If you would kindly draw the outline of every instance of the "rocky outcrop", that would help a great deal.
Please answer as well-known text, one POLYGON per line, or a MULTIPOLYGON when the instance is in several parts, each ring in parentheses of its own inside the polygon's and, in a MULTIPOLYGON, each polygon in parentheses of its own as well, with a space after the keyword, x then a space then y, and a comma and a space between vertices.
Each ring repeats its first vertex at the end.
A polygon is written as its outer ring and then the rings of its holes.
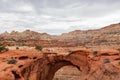
POLYGON ((95 30, 88 30, 84 31, 80 30, 76 30, 68 33, 63 33, 62 35, 58 36, 54 36, 44 33, 40 33, 33 31, 28 30, 21 32, 13 31, 10 33, 6 32, 0 35, 0 45, 7 45, 12 46, 16 45, 25 46, 32 46, 39 45, 47 47, 53 47, 51 46, 57 47, 55 46, 59 47, 64 46, 64 47, 68 46, 66 47, 75 46, 105 46, 109 47, 116 48, 120 47, 120 23, 116 24, 113 24, 109 26, 99 29, 95 30))
MULTIPOLYGON (((16 64, 8 64, 6 63, 8 62, 4 62, 2 63, 1 61, 1 67, 5 64, 4 68, 0 68, 0 79, 5 80, 52 80, 56 71, 62 67, 67 65, 71 65, 77 67, 79 70, 84 71, 86 69, 88 69, 87 56, 88 55, 81 52, 82 51, 78 51, 73 54, 69 54, 59 55, 56 53, 47 53, 41 54, 43 53, 38 52, 35 54, 31 56, 30 53, 28 56, 27 54, 23 56, 23 55, 20 56, 16 55, 11 57, 14 58, 18 61, 17 62, 16 64), (79 56, 80 58, 77 57, 79 56)), ((4 55, 7 54, 7 53, 4 53, 4 55)), ((11 52, 7 52, 9 53, 11 52)), ((16 53, 15 51, 14 53, 16 53)), ((21 51, 20 53, 22 53, 21 51)))
POLYGON ((80 80, 119 80, 120 78, 120 59, 119 55, 120 53, 116 50, 98 51, 86 50, 82 50, 74 51, 70 53, 63 53, 65 54, 59 53, 44 53, 32 50, 33 51, 29 51, 19 50, 17 51, 11 51, 5 52, 5 53, 0 55, 0 80, 52 80, 56 71, 60 69, 62 67, 68 65, 74 66, 74 67, 78 68, 78 70, 82 71, 82 74, 80 76, 80 80), (12 64, 8 63, 11 59, 14 60, 12 59, 16 60, 16 63, 12 64))
POLYGON ((12 33, 8 33, 7 31, 1 34, 0 35, 0 45, 11 46, 33 46, 40 45, 44 47, 45 45, 45 47, 48 46, 46 47, 59 46, 65 46, 65 43, 60 41, 56 40, 56 38, 46 33, 39 33, 34 31, 26 30, 22 32, 14 31, 10 32, 12 33))
POLYGON ((120 42, 120 23, 118 24, 113 24, 103 28, 94 30, 87 30, 85 31, 77 30, 67 33, 62 34, 59 38, 59 41, 63 41, 69 44, 69 45, 78 46, 96 46, 103 45, 101 46, 105 45, 109 47, 110 46, 116 46, 117 44, 117 48, 119 46, 120 42))
POLYGON ((4 40, 15 40, 13 41, 26 40, 32 39, 39 40, 37 39, 44 40, 50 40, 51 38, 52 37, 48 34, 44 33, 40 33, 28 30, 26 30, 22 32, 14 31, 13 31, 10 33, 6 32, 1 34, 0 37, 1 38, 4 40))

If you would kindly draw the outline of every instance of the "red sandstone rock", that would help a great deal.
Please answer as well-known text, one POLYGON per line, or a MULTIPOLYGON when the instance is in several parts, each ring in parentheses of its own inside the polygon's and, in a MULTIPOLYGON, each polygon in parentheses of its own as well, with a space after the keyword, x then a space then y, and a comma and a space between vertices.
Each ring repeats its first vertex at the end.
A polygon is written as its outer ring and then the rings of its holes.
POLYGON ((57 47, 66 46, 68 47, 73 46, 79 46, 90 47, 94 47, 98 46, 103 49, 106 48, 112 48, 116 49, 116 48, 120 47, 120 23, 118 24, 114 24, 100 29, 94 30, 86 30, 88 31, 77 30, 67 33, 63 33, 62 35, 58 36, 54 36, 44 33, 40 33, 28 30, 21 32, 13 31, 10 33, 6 32, 0 35, 0 44, 7 45, 13 45, 13 46, 15 45, 34 46, 38 44, 44 46, 50 47, 52 46, 56 47, 57 45, 57 47))
POLYGON ((119 61, 120 63, 120 58, 116 59, 115 58, 119 57, 119 54, 117 54, 116 55, 116 51, 112 50, 108 50, 108 52, 104 51, 98 51, 98 56, 96 56, 92 54, 92 50, 82 50, 74 51, 71 53, 70 54, 66 53, 62 54, 52 53, 45 53, 39 52, 35 50, 30 51, 26 50, 14 50, 12 51, 5 52, 1 54, 0 55, 0 80, 52 80, 56 71, 60 69, 62 67, 67 65, 71 65, 78 68, 78 70, 82 71, 82 73, 80 77, 80 80, 119 80, 120 78, 120 66, 119 61), (12 58, 13 58, 17 60, 17 63, 13 64, 7 64, 7 61, 11 59, 12 58), (104 62, 104 58, 105 60, 106 58, 110 60, 108 63, 104 62), (105 55, 102 54, 105 53, 109 53, 105 55), (112 53, 114 53, 115 51, 115 54, 112 53), (110 54, 112 55, 109 55, 110 54))

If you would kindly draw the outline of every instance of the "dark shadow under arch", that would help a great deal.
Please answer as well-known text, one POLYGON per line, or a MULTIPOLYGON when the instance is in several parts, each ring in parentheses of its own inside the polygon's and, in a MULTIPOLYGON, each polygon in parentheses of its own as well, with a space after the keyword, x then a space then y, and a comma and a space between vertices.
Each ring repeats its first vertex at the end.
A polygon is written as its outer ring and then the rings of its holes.
POLYGON ((50 66, 48 73, 49 73, 46 78, 46 80, 53 80, 55 73, 61 68, 65 66, 73 66, 77 68, 77 69, 81 71, 79 67, 73 64, 69 61, 62 60, 62 61, 54 63, 49 63, 48 66, 50 66))

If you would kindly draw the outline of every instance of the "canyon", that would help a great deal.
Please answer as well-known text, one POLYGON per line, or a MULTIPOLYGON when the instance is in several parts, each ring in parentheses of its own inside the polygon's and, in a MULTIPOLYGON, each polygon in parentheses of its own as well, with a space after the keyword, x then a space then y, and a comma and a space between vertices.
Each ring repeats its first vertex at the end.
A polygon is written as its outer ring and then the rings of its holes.
POLYGON ((20 46, 31 46, 40 45, 44 47, 71 47, 82 46, 87 47, 91 47, 95 46, 94 47, 98 46, 101 47, 106 46, 113 49, 113 48, 117 48, 120 47, 120 23, 116 24, 113 24, 100 29, 92 30, 84 30, 86 31, 78 30, 72 31, 68 33, 64 33, 58 36, 55 35, 51 35, 46 33, 39 33, 34 31, 28 30, 22 32, 14 31, 10 32, 12 33, 5 32, 1 34, 0 35, 0 45, 17 46, 15 45, 20 46))
POLYGON ((0 80, 119 80, 120 78, 120 23, 116 24, 113 24, 100 29, 92 30, 84 30, 86 31, 81 30, 77 30, 66 33, 64 33, 58 36, 45 33, 41 33, 29 30, 26 30, 22 32, 14 31, 10 32, 12 33, 5 32, 1 34, 0 35, 0 43, 1 47, 2 45, 6 46, 9 50, 1 52, 0 53, 0 80), (36 50, 35 47, 37 45, 41 45, 43 49, 40 51, 36 50), (20 47, 17 50, 16 47, 20 47))
MULTIPOLYGON (((52 53, 42 52, 34 50, 12 50, 0 55, 0 80, 53 80, 55 73, 61 68, 65 66, 72 66, 76 68, 77 70, 81 72, 79 76, 78 80, 119 80, 120 78, 120 55, 119 57, 120 52, 117 50, 110 50, 98 51, 97 54, 94 54, 93 50, 85 49, 87 50, 85 50, 80 49, 76 51, 72 51, 71 53, 64 52, 58 53, 52 53), (7 62, 11 60, 11 59, 15 59, 17 63, 11 64, 7 62)), ((73 80, 75 80, 74 78, 73 80)))

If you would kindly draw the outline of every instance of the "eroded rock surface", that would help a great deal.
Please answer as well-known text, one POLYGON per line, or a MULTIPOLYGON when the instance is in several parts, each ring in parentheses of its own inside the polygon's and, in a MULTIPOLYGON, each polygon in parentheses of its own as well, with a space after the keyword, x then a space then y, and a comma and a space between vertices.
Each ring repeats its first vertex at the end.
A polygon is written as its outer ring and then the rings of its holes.
POLYGON ((58 71, 61 67, 66 66, 73 66, 77 68, 77 69, 81 71, 81 74, 79 80, 119 80, 120 78, 120 60, 119 51, 115 50, 99 51, 98 50, 96 54, 92 53, 95 51, 89 50, 80 50, 74 51, 70 53, 46 53, 40 52, 33 50, 12 50, 11 51, 5 52, 1 54, 0 55, 0 80, 52 80, 54 76, 56 71, 58 71), (13 64, 8 64, 8 61, 12 59, 15 59, 17 62, 13 64))
POLYGON ((113 24, 100 29, 92 30, 87 30, 85 31, 81 30, 77 30, 66 33, 61 34, 63 35, 56 36, 50 35, 46 33, 39 33, 34 31, 28 30, 22 32, 12 31, 11 33, 5 32, 1 34, 0 35, 0 45, 13 46, 17 46, 15 45, 22 46, 32 46, 39 45, 47 47, 70 47, 70 46, 74 47, 79 46, 90 47, 99 46, 104 49, 105 48, 107 47, 111 48, 111 49, 120 47, 120 23, 116 24, 113 24))

